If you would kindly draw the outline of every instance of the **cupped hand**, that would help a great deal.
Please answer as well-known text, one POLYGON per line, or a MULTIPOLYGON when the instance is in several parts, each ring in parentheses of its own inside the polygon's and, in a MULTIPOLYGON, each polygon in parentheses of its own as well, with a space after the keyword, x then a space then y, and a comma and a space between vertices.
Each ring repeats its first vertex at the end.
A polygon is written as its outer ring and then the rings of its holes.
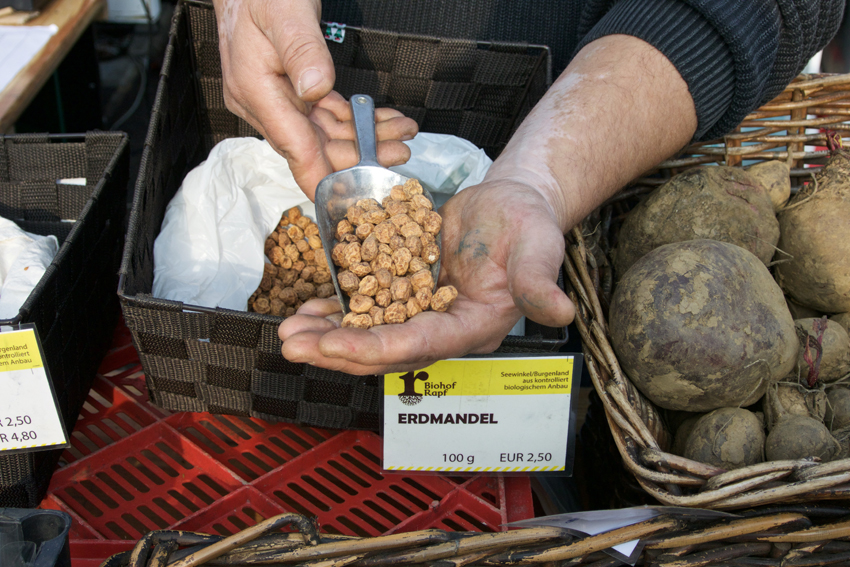
POLYGON ((305 303, 296 315, 284 320, 279 329, 283 355, 289 360, 354 374, 376 374, 422 368, 438 360, 495 350, 522 315, 547 326, 564 326, 574 318, 574 306, 556 283, 564 252, 564 239, 555 215, 548 203, 533 187, 510 181, 496 180, 466 189, 448 201, 440 211, 443 216, 441 285, 453 284, 460 294, 448 312, 423 312, 400 325, 384 325, 368 329, 340 328, 339 304, 335 299, 315 300, 305 303))
MULTIPOLYGON (((316 186, 322 178, 338 169, 351 166, 357 161, 352 128, 345 123, 350 121, 350 109, 346 112, 343 98, 332 91, 335 78, 334 66, 320 28, 320 2, 316 0, 214 0, 218 26, 225 102, 228 109, 247 121, 287 159, 296 181, 304 192, 312 199, 316 186)), ((412 138, 416 131, 415 122, 390 109, 378 109, 375 121, 387 123, 378 128, 378 159, 384 166, 397 165, 408 160, 409 152, 401 141, 412 138)))

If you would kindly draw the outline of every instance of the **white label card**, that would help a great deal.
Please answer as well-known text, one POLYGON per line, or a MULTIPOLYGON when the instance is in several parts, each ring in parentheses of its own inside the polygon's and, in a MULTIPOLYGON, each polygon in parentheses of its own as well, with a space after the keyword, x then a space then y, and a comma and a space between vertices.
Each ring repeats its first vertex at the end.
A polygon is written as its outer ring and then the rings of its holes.
POLYGON ((49 449, 68 445, 68 441, 55 398, 44 364, 34 327, 0 333, 0 429, 0 454, 7 451, 49 449))
POLYGON ((547 357, 496 357, 444 360, 420 371, 384 375, 384 441, 383 468, 388 470, 479 472, 483 471, 504 472, 566 471, 570 434, 570 416, 576 357, 564 355, 547 357))

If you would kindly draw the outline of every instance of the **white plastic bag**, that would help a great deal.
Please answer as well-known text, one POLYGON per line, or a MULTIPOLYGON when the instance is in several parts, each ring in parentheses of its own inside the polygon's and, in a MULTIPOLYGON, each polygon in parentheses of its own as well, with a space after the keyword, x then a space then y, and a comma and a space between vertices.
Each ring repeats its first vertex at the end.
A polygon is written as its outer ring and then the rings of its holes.
POLYGON ((161 231, 154 244, 154 296, 200 306, 245 310, 248 298, 260 283, 263 271, 265 239, 276 227, 284 210, 300 205, 305 215, 315 218, 315 207, 299 189, 292 176, 285 159, 275 152, 267 142, 253 138, 230 138, 217 144, 204 162, 191 171, 166 209, 161 231))
POLYGON ((23 231, 15 222, 0 217, 0 319, 11 319, 18 315, 21 307, 43 275, 58 251, 59 245, 56 236, 40 236, 23 231))

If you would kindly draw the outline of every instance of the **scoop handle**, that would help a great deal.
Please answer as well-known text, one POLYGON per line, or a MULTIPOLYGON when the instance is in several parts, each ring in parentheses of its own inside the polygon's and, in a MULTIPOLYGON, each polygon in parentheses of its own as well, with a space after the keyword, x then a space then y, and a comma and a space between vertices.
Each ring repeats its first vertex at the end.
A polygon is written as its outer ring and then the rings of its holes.
POLYGON ((360 158, 358 165, 376 166, 380 167, 377 158, 374 103, 373 99, 369 95, 359 94, 354 94, 350 100, 352 110, 356 135, 355 142, 360 158))

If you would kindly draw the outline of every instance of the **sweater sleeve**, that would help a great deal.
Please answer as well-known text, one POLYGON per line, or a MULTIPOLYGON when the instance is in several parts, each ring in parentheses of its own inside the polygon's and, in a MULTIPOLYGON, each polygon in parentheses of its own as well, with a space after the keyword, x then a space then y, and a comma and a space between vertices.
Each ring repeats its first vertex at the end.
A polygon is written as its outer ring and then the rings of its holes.
POLYGON ((797 75, 816 52, 823 48, 838 29, 844 9, 844 0, 622 0, 618 1, 590 0, 585 6, 580 28, 586 31, 576 50, 605 35, 622 34, 637 37, 651 44, 668 58, 685 80, 695 103, 698 124, 694 139, 698 141, 720 137, 734 128, 751 111, 775 96, 797 75))

